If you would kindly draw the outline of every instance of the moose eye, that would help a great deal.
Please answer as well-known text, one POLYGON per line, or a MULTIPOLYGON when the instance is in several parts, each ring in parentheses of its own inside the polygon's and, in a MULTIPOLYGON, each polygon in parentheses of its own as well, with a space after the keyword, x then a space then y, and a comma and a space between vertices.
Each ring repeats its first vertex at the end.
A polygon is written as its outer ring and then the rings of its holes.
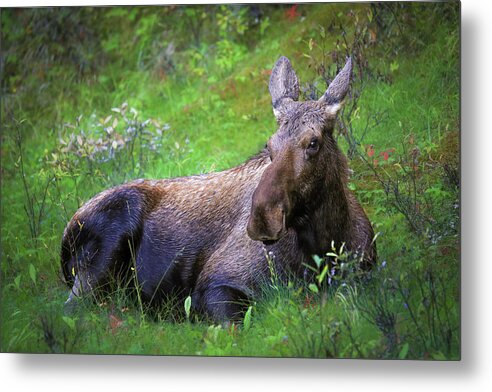
POLYGON ((316 139, 312 139, 309 144, 308 147, 308 149, 312 150, 316 150, 318 147, 318 140, 316 139))
POLYGON ((305 151, 305 158, 308 159, 309 159, 315 156, 317 153, 319 149, 319 143, 317 138, 313 138, 309 143, 305 151))

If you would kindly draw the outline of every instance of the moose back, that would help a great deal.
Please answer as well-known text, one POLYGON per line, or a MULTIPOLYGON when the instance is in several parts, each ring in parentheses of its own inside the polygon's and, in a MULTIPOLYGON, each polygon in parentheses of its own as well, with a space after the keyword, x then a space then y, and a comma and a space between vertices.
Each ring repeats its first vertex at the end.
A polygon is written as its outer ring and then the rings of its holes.
POLYGON ((184 297, 191 295, 193 308, 217 320, 231 319, 243 311, 245 302, 255 296, 270 273, 265 254, 270 254, 278 274, 282 277, 292 274, 300 276, 314 255, 322 255, 331 249, 331 243, 344 244, 349 252, 357 253, 362 267, 369 267, 374 263, 376 254, 372 227, 365 213, 347 187, 348 173, 346 159, 337 146, 333 134, 336 117, 348 92, 352 68, 350 57, 319 101, 298 102, 299 82, 289 60, 282 56, 273 68, 269 84, 274 114, 279 128, 261 152, 239 166, 222 172, 180 178, 157 180, 139 180, 104 191, 90 200, 77 211, 64 231, 61 250, 61 263, 65 280, 71 289, 66 306, 72 306, 79 297, 97 292, 110 282, 134 272, 143 299, 152 305, 172 295, 184 297))

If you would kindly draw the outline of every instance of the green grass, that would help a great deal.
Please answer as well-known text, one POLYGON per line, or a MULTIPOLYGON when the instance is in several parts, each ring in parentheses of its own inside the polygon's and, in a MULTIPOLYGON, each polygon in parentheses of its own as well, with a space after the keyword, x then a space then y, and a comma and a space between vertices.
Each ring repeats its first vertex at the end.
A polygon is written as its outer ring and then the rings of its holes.
MULTIPOLYGON (((76 315, 66 316, 62 308, 68 292, 60 277, 59 256, 61 234, 69 218, 83 202, 105 188, 136 177, 165 178, 220 170, 239 164, 258 151, 275 129, 268 91, 268 71, 281 54, 291 59, 302 83, 320 79, 311 65, 329 59, 329 52, 337 49, 338 27, 328 28, 334 21, 341 21, 350 34, 354 31, 354 18, 348 14, 353 8, 360 26, 370 26, 368 5, 300 5, 300 17, 288 21, 283 7, 266 8, 269 24, 261 35, 258 26, 249 27, 249 35, 230 34, 233 48, 247 48, 248 52, 225 69, 218 68, 212 43, 221 36, 215 19, 207 20, 202 46, 205 58, 194 66, 191 60, 197 51, 187 39, 181 18, 168 32, 176 44, 176 69, 162 77, 152 56, 155 45, 166 47, 153 21, 155 11, 166 21, 163 9, 146 8, 133 19, 130 12, 111 17, 102 8, 84 16, 101 22, 97 33, 104 37, 100 63, 93 72, 79 74, 71 64, 58 59, 46 70, 39 59, 32 64, 25 62, 34 51, 27 34, 13 28, 14 15, 10 11, 1 12, 7 38, 18 42, 18 49, 8 52, 7 69, 2 102, 1 305, 1 351, 177 355, 231 355, 235 356, 460 359, 459 278, 459 188, 449 184, 446 167, 458 168, 459 96, 459 42, 455 7, 448 7, 447 19, 436 16, 432 3, 398 11, 412 15, 400 36, 395 28, 364 49, 370 67, 385 77, 368 77, 352 124, 358 138, 371 114, 383 113, 382 121, 370 127, 358 150, 369 163, 357 156, 349 163, 354 172, 350 183, 378 232, 379 263, 365 282, 349 277, 316 294, 303 282, 272 284, 252 307, 250 325, 214 326, 193 314, 187 322, 182 303, 165 305, 157 313, 145 311, 121 289, 98 301, 88 301, 76 315), (131 165, 126 150, 111 161, 90 168, 86 158, 63 153, 59 139, 68 140, 70 133, 95 135, 96 124, 125 102, 137 110, 140 123, 150 117, 166 125, 160 148, 154 152, 137 146, 133 158, 142 151, 141 167, 131 165), (410 212, 423 229, 417 234, 391 194, 386 194, 376 174, 401 185, 402 195, 418 198, 418 209, 410 212), (372 144, 376 153, 395 148, 387 162, 381 157, 374 171, 365 149, 372 144), (419 150, 418 166, 413 177, 404 173, 411 150, 419 150), (141 33, 135 44, 128 40, 138 28, 141 33), (22 161, 16 138, 22 135, 22 161), (317 42, 313 50, 308 49, 310 38, 317 42), (116 18, 128 18, 125 23, 114 23, 116 18), (327 30, 324 38, 320 36, 320 25, 327 30)), ((339 143, 345 151, 349 146, 340 135, 339 143)))

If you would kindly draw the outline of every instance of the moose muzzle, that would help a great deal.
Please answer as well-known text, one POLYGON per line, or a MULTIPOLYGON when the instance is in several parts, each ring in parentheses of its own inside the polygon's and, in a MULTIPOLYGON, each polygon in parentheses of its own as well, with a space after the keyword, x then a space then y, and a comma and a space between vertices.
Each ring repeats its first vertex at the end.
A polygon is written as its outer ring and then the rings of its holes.
POLYGON ((251 211, 247 227, 247 233, 251 239, 265 242, 276 241, 284 235, 287 229, 286 224, 290 210, 290 204, 288 196, 287 183, 276 173, 274 165, 271 165, 263 174, 262 178, 252 197, 252 202, 251 211))

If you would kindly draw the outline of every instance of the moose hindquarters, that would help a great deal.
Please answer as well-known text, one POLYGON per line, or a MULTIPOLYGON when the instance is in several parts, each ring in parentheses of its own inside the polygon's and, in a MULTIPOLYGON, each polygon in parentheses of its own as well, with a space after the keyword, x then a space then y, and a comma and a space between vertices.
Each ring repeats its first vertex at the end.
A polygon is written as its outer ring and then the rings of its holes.
POLYGON ((126 185, 110 189, 96 196, 79 209, 68 224, 63 235, 61 251, 61 266, 66 283, 72 290, 69 297, 68 302, 72 302, 78 297, 92 293, 106 284, 119 278, 123 279, 130 269, 132 256, 140 240, 142 223, 148 203, 148 198, 143 188, 135 186, 126 185))

